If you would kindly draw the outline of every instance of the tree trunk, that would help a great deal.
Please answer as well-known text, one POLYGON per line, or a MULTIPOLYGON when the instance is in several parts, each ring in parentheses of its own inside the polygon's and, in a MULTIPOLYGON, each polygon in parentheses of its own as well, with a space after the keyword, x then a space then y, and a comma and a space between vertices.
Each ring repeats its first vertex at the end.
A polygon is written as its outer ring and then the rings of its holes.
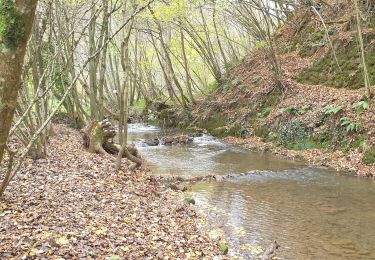
POLYGON ((21 77, 22 69, 27 43, 33 23, 37 4, 37 0, 30 0, 26 1, 18 0, 14 2, 11 0, 2 0, 0 7, 0 27, 5 29, 0 31, 0 117, 1 121, 0 128, 0 165, 4 156, 4 152, 9 133, 12 123, 17 103, 18 93, 21 87, 21 77))

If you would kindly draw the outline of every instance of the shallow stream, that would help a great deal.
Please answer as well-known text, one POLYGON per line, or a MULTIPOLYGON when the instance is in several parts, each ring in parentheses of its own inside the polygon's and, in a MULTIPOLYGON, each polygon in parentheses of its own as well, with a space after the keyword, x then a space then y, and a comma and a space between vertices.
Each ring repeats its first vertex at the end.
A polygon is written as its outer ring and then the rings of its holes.
POLYGON ((191 144, 170 146, 144 146, 140 139, 149 139, 175 133, 173 130, 163 131, 157 127, 140 124, 130 124, 129 129, 129 141, 136 144, 153 173, 160 175, 198 175, 239 173, 262 169, 262 172, 218 182, 200 183, 193 186, 192 194, 198 204, 216 219, 219 225, 228 235, 231 255, 241 255, 246 259, 257 259, 263 249, 275 239, 281 246, 277 253, 278 259, 375 259, 375 181, 340 175, 328 170, 310 168, 302 163, 283 159, 267 153, 254 152, 226 144, 210 136, 196 137, 191 144))

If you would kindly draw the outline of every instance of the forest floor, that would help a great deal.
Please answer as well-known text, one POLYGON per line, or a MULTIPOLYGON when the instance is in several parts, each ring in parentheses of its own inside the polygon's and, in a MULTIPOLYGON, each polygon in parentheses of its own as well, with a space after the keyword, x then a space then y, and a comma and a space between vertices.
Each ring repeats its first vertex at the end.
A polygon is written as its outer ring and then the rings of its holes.
POLYGON ((57 135, 51 138, 48 150, 48 157, 37 161, 27 160, 22 169, 6 192, 4 198, 0 203, 0 258, 65 258, 150 259, 201 258, 205 256, 209 258, 220 254, 219 248, 198 225, 206 221, 203 216, 199 215, 193 206, 184 201, 183 192, 175 192, 168 189, 163 191, 147 169, 142 168, 134 172, 127 171, 125 162, 119 174, 114 171, 114 159, 87 152, 83 148, 80 134, 75 130, 62 125, 55 125, 57 135))

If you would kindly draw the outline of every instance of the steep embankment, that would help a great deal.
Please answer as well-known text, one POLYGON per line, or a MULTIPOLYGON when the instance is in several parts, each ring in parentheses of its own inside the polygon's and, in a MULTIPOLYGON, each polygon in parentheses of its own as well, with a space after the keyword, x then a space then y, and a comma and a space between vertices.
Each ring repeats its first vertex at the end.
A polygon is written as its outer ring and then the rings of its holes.
MULTIPOLYGON (((293 157, 304 157, 310 164, 331 166, 339 170, 356 171, 359 175, 370 176, 375 173, 375 139, 374 124, 375 106, 373 100, 366 99, 360 54, 358 46, 355 18, 351 4, 346 1, 327 1, 331 4, 321 6, 320 12, 328 29, 326 31, 320 19, 309 6, 301 6, 288 21, 275 34, 278 55, 282 67, 285 89, 281 90, 275 87, 272 77, 271 65, 267 57, 268 48, 257 49, 231 70, 213 95, 199 103, 193 110, 196 125, 205 128, 212 134, 223 137, 232 136, 229 141, 243 144, 250 147, 270 150, 293 157), (334 56, 327 35, 334 46, 337 62, 334 56)), ((366 15, 363 33, 366 56, 371 82, 375 81, 375 20, 371 9, 366 15)))

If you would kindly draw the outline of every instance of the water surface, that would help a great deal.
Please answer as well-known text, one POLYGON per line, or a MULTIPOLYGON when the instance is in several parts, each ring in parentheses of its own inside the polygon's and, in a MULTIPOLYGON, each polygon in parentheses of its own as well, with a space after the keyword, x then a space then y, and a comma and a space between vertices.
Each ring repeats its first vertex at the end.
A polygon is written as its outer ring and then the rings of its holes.
POLYGON ((129 139, 137 144, 141 153, 154 173, 161 175, 198 175, 239 173, 254 170, 264 170, 263 172, 232 179, 222 182, 199 183, 193 186, 193 196, 199 205, 211 214, 228 235, 232 254, 241 254, 247 259, 256 259, 271 241, 277 240, 281 247, 277 255, 280 259, 375 259, 375 185, 374 181, 345 176, 341 176, 327 170, 311 169, 300 163, 279 158, 267 153, 259 153, 228 145, 210 136, 194 138, 194 143, 187 145, 147 147, 141 144, 140 139, 160 137, 166 134, 177 133, 173 130, 163 131, 155 127, 143 125, 131 125, 129 129, 129 139))

